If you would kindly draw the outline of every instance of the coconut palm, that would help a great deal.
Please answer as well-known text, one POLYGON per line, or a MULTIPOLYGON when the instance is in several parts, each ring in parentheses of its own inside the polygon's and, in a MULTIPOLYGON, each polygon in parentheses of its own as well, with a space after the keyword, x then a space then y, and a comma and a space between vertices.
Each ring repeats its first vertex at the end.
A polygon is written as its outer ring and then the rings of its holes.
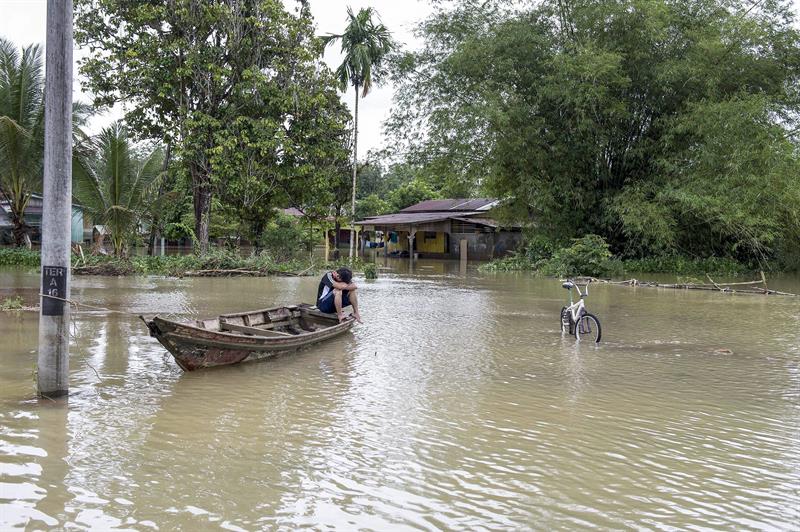
POLYGON ((96 224, 103 225, 109 233, 115 256, 126 256, 129 244, 136 238, 139 222, 147 211, 151 200, 150 189, 161 174, 163 154, 161 150, 155 150, 138 157, 126 127, 118 121, 103 130, 91 143, 92 149, 87 149, 73 169, 73 194, 96 224))
MULTIPOLYGON (((43 171, 44 137, 44 71, 41 47, 37 45, 28 46, 19 52, 14 44, 0 37, 0 200, 8 201, 13 227, 13 233, 16 244, 30 246, 29 227, 25 222, 24 214, 32 193, 41 190, 43 171)), ((84 125, 90 109, 84 104, 77 103, 73 107, 74 136, 83 137, 80 127, 84 125)))
POLYGON ((332 34, 322 38, 325 47, 337 40, 341 40, 341 50, 344 55, 343 61, 337 69, 335 74, 343 90, 351 83, 355 91, 352 184, 350 255, 352 261, 355 247, 354 233, 357 167, 358 111, 359 90, 362 98, 368 94, 373 85, 373 71, 394 47, 390 32, 379 20, 377 13, 371 8, 362 8, 357 15, 348 7, 347 11, 348 23, 343 34, 332 34), (378 19, 377 24, 373 19, 373 15, 378 19))

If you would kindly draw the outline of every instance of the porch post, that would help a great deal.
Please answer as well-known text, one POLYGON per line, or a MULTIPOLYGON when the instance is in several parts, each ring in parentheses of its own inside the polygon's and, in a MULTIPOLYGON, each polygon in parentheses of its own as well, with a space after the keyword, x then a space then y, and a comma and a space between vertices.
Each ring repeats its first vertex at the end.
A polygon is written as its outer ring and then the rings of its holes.
POLYGON ((411 262, 413 263, 414 257, 414 251, 413 247, 416 233, 417 232, 416 228, 412 226, 409 230, 408 238, 409 244, 409 257, 411 262))

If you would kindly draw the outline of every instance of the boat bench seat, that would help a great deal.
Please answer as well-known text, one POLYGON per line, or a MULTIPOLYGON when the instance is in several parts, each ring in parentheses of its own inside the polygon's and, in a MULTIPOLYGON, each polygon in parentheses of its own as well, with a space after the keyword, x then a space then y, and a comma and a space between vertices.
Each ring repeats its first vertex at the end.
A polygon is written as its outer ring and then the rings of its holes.
POLYGON ((223 320, 220 320, 220 330, 234 332, 238 332, 250 335, 269 337, 288 336, 294 336, 291 334, 273 330, 241 325, 233 323, 229 323, 223 320))

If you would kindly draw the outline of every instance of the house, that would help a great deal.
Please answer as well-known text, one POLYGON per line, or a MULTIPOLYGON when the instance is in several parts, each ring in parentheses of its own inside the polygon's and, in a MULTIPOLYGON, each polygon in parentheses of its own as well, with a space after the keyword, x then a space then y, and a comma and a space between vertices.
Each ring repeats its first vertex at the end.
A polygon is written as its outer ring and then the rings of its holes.
POLYGON ((492 210, 497 207, 499 201, 489 198, 457 199, 428 200, 406 208, 396 213, 371 217, 355 223, 362 228, 362 248, 366 240, 377 242, 386 255, 415 256, 427 258, 460 258, 464 248, 470 259, 488 260, 502 256, 515 249, 522 240, 521 225, 503 226, 492 218, 492 210))
MULTIPOLYGON (((27 206, 24 217, 25 223, 31 227, 30 236, 31 240, 36 243, 40 241, 43 205, 43 197, 39 194, 32 194, 27 206)), ((0 202, 0 244, 14 242, 12 231, 13 227, 11 213, 10 202, 4 197, 0 202)), ((72 204, 71 237, 72 242, 83 242, 85 238, 83 209, 80 205, 72 204)))

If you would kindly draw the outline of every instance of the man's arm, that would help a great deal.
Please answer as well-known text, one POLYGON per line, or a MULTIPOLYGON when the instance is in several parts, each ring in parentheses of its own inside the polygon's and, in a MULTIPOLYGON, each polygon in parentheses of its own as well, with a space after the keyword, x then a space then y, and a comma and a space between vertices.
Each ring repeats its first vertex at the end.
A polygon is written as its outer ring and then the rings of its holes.
POLYGON ((333 281, 332 284, 335 289, 350 291, 354 290, 357 288, 355 284, 356 283, 346 283, 337 281, 333 281))

